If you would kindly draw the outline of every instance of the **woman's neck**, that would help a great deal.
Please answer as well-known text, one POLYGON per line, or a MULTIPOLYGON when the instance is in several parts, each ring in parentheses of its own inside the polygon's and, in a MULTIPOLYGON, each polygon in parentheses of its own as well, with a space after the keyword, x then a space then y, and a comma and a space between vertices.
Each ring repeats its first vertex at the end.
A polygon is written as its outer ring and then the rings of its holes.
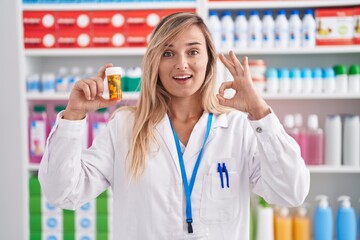
POLYGON ((185 123, 191 121, 191 122, 195 120, 196 123, 199 120, 202 115, 204 110, 201 103, 201 100, 197 99, 183 98, 179 99, 172 99, 169 108, 169 116, 172 120, 176 120, 185 123))

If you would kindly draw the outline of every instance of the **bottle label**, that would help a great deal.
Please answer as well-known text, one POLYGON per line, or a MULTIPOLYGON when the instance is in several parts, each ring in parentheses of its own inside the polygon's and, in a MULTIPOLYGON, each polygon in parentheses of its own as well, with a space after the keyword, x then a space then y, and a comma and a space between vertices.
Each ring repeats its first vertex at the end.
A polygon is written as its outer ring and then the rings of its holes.
POLYGON ((31 121, 30 137, 30 141, 31 155, 34 156, 42 156, 44 151, 46 139, 46 126, 44 121, 42 120, 31 121))

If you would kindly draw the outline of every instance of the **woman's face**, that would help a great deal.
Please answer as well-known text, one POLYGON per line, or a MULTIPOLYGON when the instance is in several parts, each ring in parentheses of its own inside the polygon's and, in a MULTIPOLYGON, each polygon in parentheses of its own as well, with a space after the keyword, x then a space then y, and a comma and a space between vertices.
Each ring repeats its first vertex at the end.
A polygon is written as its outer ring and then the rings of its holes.
POLYGON ((166 90, 171 96, 184 98, 185 97, 189 97, 195 94, 201 87, 204 81, 208 60, 208 56, 206 42, 205 38, 199 26, 193 25, 180 36, 172 42, 169 42, 165 50, 162 54, 159 67, 159 77, 162 84, 166 90))

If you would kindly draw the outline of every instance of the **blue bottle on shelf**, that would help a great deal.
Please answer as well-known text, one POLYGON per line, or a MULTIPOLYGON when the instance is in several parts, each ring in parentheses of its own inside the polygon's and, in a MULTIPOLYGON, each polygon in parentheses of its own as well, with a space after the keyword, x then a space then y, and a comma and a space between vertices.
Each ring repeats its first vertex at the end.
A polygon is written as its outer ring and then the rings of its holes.
POLYGON ((354 208, 351 207, 350 198, 349 196, 341 196, 337 199, 342 203, 338 209, 337 214, 336 224, 337 232, 337 240, 356 240, 356 216, 354 208))
POLYGON ((324 195, 320 195, 315 198, 319 201, 319 203, 315 211, 314 220, 314 240, 333 240, 333 217, 332 210, 328 205, 328 197, 324 195))

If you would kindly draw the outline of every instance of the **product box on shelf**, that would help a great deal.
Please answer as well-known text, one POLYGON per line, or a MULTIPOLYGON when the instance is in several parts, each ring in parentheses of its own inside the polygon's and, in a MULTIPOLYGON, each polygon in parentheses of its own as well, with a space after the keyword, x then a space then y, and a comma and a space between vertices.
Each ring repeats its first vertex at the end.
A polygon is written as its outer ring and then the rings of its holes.
POLYGON ((25 32, 24 35, 24 47, 27 48, 55 48, 56 46, 56 37, 55 32, 46 32, 41 31, 37 32, 25 32))
POLYGON ((93 11, 91 15, 91 22, 94 32, 94 33, 101 32, 113 32, 115 31, 124 33, 126 29, 126 17, 124 13, 120 11, 93 11))
POLYGON ((56 30, 57 18, 57 12, 51 11, 24 11, 23 14, 23 22, 24 30, 25 32, 29 32, 33 31, 35 32, 44 31, 49 32, 54 31, 56 30))
POLYGON ((317 28, 316 37, 316 45, 349 45, 353 44, 354 30, 354 23, 353 16, 354 8, 332 8, 330 9, 318 9, 315 11, 317 28))
POLYGON ((91 37, 91 43, 92 47, 112 47, 110 48, 124 47, 125 45, 125 36, 123 32, 117 32, 119 33, 107 31, 99 32, 101 31, 94 31, 93 35, 91 37))
POLYGON ((60 31, 58 34, 57 39, 57 47, 62 48, 86 48, 91 47, 91 41, 90 36, 87 32, 67 31, 63 31, 65 32, 60 31))
POLYGON ((57 17, 57 21, 56 21, 58 28, 59 32, 68 31, 85 31, 89 32, 90 31, 92 26, 91 21, 90 22, 92 12, 88 11, 59 11, 57 17))
POLYGON ((355 9, 354 7, 354 44, 360 44, 360 7, 356 7, 355 9))

